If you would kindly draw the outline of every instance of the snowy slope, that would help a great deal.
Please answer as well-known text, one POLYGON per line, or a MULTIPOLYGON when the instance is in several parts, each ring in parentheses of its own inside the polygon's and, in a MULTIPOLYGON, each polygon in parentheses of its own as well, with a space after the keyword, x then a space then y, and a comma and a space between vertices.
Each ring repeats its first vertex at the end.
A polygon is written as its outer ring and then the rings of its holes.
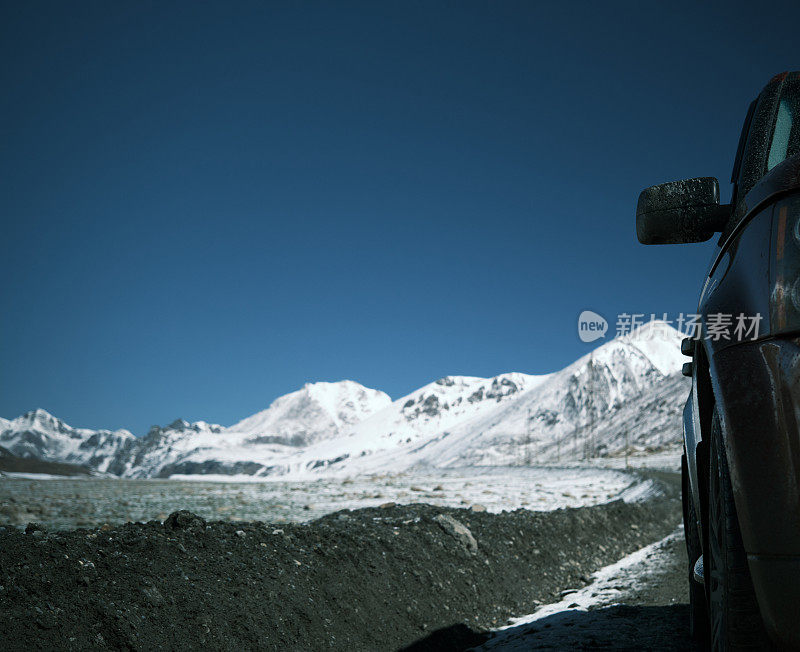
POLYGON ((126 446, 135 441, 135 437, 126 430, 109 431, 74 428, 41 409, 37 409, 10 421, 3 419, 0 423, 0 445, 6 448, 18 457, 39 459, 83 465, 98 471, 106 471, 116 457, 126 446))
POLYGON ((257 435, 270 442, 297 446, 306 445, 339 435, 342 429, 355 424, 391 404, 390 396, 380 391, 367 388, 355 382, 346 380, 334 383, 322 382, 306 384, 301 390, 279 397, 266 409, 243 420, 226 430, 230 432, 257 435))
POLYGON ((356 426, 348 437, 319 443, 286 461, 291 472, 327 467, 349 473, 398 470, 416 465, 449 466, 508 465, 566 461, 620 454, 628 444, 632 450, 659 450, 679 444, 681 434, 680 415, 690 384, 681 374, 680 332, 658 322, 654 327, 640 329, 627 336, 610 341, 558 373, 542 376, 507 374, 491 379, 456 379, 453 385, 437 392, 430 384, 356 426), (506 387, 505 393, 499 396, 485 388, 506 387))
POLYGON ((689 380, 680 375, 680 368, 685 359, 679 351, 681 335, 669 327, 661 327, 655 339, 644 329, 606 344, 549 378, 547 383, 489 417, 454 430, 447 445, 434 447, 425 454, 426 461, 440 465, 512 464, 561 461, 619 454, 627 443, 635 449, 657 450, 679 442, 681 435, 681 411, 689 390, 689 380))

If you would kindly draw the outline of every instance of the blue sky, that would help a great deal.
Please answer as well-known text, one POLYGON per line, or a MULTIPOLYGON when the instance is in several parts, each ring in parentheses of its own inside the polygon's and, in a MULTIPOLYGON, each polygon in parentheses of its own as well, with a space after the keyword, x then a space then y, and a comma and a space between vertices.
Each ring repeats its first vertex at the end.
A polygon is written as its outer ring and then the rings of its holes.
POLYGON ((127 427, 137 434, 178 417, 230 424, 310 381, 352 379, 397 397, 446 374, 490 375, 513 370, 537 373, 557 370, 591 349, 576 336, 576 315, 587 307, 612 318, 619 312, 691 312, 714 244, 651 248, 638 245, 633 228, 637 193, 646 185, 693 176, 718 176, 726 198, 733 156, 747 104, 774 73, 796 67, 797 4, 765 10, 732 4, 463 2, 346 3, 3 3, 0 13, 2 135, 0 213, 1 228, 0 415, 10 418, 40 406, 79 427, 127 427))

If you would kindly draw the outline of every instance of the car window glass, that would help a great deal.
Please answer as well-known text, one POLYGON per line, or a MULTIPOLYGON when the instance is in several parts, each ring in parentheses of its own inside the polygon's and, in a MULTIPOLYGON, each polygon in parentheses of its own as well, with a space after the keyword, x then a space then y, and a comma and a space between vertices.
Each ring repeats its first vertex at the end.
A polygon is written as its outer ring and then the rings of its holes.
POLYGON ((776 113, 775 122, 767 158, 767 170, 770 170, 787 158, 800 152, 800 100, 800 86, 797 79, 789 79, 783 86, 776 113))
POLYGON ((793 118, 789 104, 785 99, 781 99, 778 108, 775 127, 768 158, 767 169, 770 170, 786 158, 789 146, 790 135, 792 127, 793 118))

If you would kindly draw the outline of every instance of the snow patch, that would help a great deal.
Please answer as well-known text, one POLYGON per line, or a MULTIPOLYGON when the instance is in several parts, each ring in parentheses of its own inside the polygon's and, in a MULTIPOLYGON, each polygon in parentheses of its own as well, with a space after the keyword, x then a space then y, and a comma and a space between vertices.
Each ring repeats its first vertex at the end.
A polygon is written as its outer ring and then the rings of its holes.
POLYGON ((665 567, 668 554, 665 549, 667 545, 683 537, 682 525, 665 538, 638 550, 615 563, 605 567, 594 573, 590 584, 567 594, 559 602, 543 605, 532 614, 512 619, 509 625, 496 631, 488 641, 476 650, 490 650, 519 651, 531 649, 532 641, 526 638, 526 630, 535 630, 535 626, 538 621, 556 614, 575 612, 584 612, 611 605, 618 604, 625 595, 625 587, 643 583, 647 577, 659 574, 660 570, 665 567))

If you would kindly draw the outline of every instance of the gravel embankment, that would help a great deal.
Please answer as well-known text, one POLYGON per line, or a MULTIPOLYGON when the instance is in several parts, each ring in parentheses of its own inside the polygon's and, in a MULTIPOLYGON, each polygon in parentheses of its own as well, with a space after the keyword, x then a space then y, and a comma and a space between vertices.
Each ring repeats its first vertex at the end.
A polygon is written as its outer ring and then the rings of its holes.
POLYGON ((219 522, 207 523, 185 511, 162 522, 51 532, 29 526, 27 532, 0 527, 0 637, 6 649, 57 648, 184 649, 188 648, 394 650, 410 646, 414 649, 463 649, 483 641, 482 631, 504 624, 510 616, 532 612, 539 603, 557 600, 562 589, 581 586, 592 572, 671 532, 681 520, 679 504, 672 489, 667 497, 634 504, 619 501, 603 506, 542 512, 518 511, 494 514, 422 505, 391 506, 334 513, 305 525, 219 522))

